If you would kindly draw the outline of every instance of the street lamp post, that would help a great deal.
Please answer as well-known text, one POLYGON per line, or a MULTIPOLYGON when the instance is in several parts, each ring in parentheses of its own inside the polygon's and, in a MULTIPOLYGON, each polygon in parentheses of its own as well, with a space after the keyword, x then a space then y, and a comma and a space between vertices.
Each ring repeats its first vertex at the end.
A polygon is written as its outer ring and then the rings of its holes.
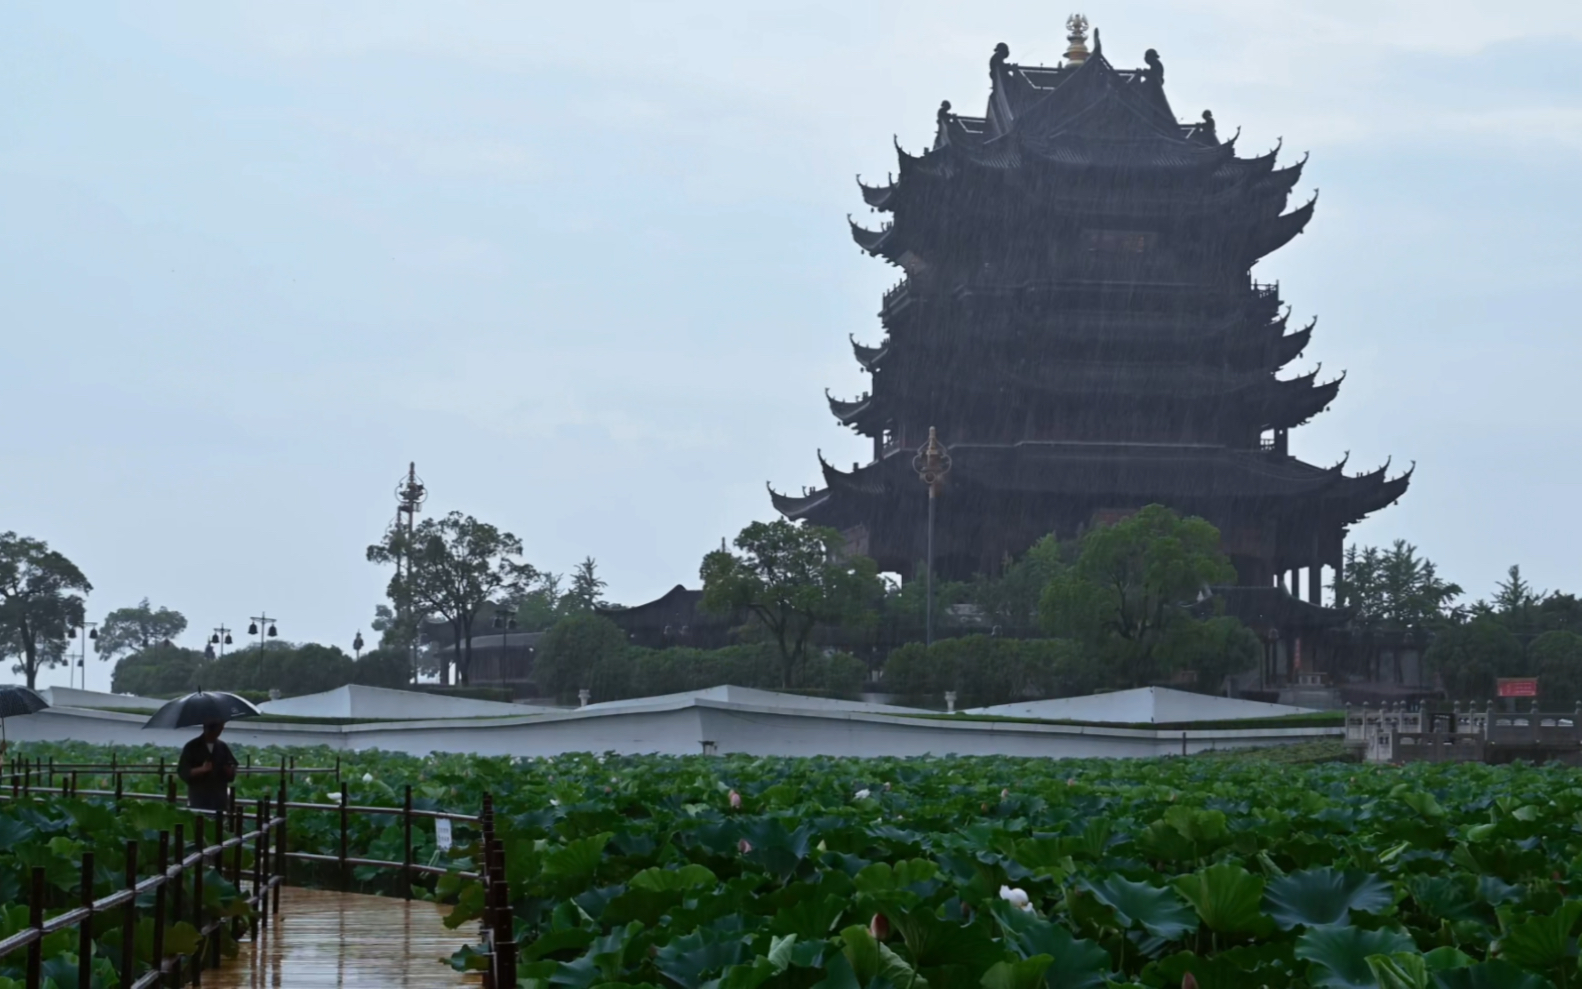
POLYGON ((935 427, 930 426, 927 444, 920 448, 913 460, 913 466, 919 477, 928 489, 926 552, 926 602, 925 645, 932 645, 933 627, 934 593, 933 589, 935 504, 938 492, 951 468, 951 459, 947 449, 938 439, 935 427))
POLYGON ((353 643, 354 653, 354 658, 360 660, 360 653, 365 644, 363 639, 360 630, 356 633, 353 643))
MULTIPOLYGON (((80 643, 80 652, 76 665, 81 671, 81 689, 86 689, 86 654, 89 640, 94 640, 95 652, 98 648, 97 622, 85 621, 77 624, 69 629, 69 637, 76 638, 79 630, 87 630, 80 643)), ((68 688, 74 684, 71 661, 68 655, 68 688)))
POLYGON ((506 665, 509 631, 514 630, 519 625, 515 617, 515 609, 500 606, 496 606, 493 626, 501 630, 501 651, 498 663, 498 671, 500 680, 504 682, 506 675, 506 665))
POLYGON ((214 658, 214 646, 218 646, 218 656, 223 659, 225 646, 233 643, 231 630, 223 625, 214 628, 209 643, 210 658, 214 658))
POLYGON ((268 617, 266 612, 261 612, 260 616, 251 616, 248 631, 249 635, 259 635, 260 641, 259 673, 261 677, 264 669, 264 656, 267 639, 277 637, 278 633, 275 623, 276 619, 268 617))

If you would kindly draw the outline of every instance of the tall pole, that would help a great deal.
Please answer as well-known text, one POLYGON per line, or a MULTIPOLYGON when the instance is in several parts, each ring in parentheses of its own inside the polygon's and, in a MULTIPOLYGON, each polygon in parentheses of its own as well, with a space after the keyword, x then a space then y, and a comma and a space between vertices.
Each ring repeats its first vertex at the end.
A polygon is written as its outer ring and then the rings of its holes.
POLYGON ((267 637, 274 637, 277 633, 274 623, 276 619, 269 617, 266 611, 261 611, 260 616, 253 616, 249 619, 253 624, 249 629, 249 633, 256 632, 260 637, 260 648, 259 671, 261 679, 263 675, 267 637))
POLYGON ((938 439, 936 427, 930 426, 928 442, 919 449, 912 466, 928 489, 925 590, 926 594, 925 621, 925 644, 931 646, 933 637, 934 590, 933 585, 935 504, 938 493, 952 465, 948 450, 938 439))
MULTIPOLYGON (((411 544, 415 531, 415 516, 426 499, 426 488, 415 473, 415 462, 409 462, 409 472, 399 484, 396 493, 398 504, 396 527, 398 532, 404 518, 406 525, 406 542, 397 561, 398 578, 404 577, 403 586, 411 581, 411 544)), ((411 679, 415 685, 418 678, 418 652, 417 615, 403 615, 404 603, 399 600, 395 602, 397 609, 396 620, 398 628, 404 626, 409 620, 412 624, 413 639, 410 645, 411 679)))
POLYGON ((930 485, 928 493, 926 553, 926 594, 927 598, 926 607, 925 646, 931 646, 933 637, 934 581, 934 535, 936 492, 935 485, 930 485))
MULTIPOLYGON (((89 638, 97 639, 97 622, 85 621, 80 623, 73 628, 73 635, 80 631, 82 633, 77 667, 82 670, 80 688, 86 690, 86 656, 89 638)), ((76 685, 68 652, 68 688, 76 685)))

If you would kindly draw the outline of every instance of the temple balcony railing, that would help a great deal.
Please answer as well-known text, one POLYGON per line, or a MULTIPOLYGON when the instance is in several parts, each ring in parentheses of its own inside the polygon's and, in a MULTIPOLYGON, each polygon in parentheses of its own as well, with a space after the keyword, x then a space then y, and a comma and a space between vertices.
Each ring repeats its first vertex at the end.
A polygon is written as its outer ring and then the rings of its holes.
POLYGON ((1267 283, 1251 282, 1250 287, 1254 297, 1260 300, 1266 300, 1279 301, 1279 282, 1267 283))
POLYGON ((899 311, 913 300, 909 279, 903 279, 884 293, 881 308, 881 315, 888 315, 899 311))

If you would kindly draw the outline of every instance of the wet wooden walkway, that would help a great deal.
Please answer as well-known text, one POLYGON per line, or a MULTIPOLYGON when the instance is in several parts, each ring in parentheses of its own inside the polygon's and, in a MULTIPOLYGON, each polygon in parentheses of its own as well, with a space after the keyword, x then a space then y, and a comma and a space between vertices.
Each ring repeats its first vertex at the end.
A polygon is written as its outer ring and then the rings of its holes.
POLYGON ((443 927, 441 908, 432 903, 375 896, 284 887, 280 912, 256 945, 244 942, 237 958, 203 974, 203 985, 215 989, 409 989, 440 989, 480 985, 480 976, 455 973, 444 960, 464 944, 476 943, 476 923, 454 932, 443 927))

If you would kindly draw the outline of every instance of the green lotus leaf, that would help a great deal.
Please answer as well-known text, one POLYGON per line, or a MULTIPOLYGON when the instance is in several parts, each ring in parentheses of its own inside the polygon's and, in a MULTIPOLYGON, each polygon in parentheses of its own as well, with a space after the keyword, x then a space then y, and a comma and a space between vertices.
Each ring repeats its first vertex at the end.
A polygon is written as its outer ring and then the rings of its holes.
POLYGON ((836 896, 828 896, 821 899, 808 899, 780 910, 770 919, 769 930, 776 935, 794 935, 806 941, 827 937, 850 905, 850 901, 836 896))
POLYGON ((689 864, 678 869, 649 868, 638 873, 626 882, 629 888, 660 892, 669 892, 711 888, 719 882, 713 871, 699 864, 689 864))
POLYGON ((1324 867, 1290 874, 1269 883, 1265 895, 1265 908, 1282 929, 1290 929, 1299 926, 1313 927, 1348 923, 1351 910, 1378 914, 1394 903, 1391 887, 1374 875, 1357 870, 1340 871, 1324 867))
POLYGON ((990 907, 1005 935, 1005 941, 1025 958, 1041 955, 1048 955, 1052 960, 1046 979, 1050 989, 1091 989, 1105 984, 1114 966, 1113 960, 1108 952, 1094 941, 1076 938, 1063 926, 1017 909, 1002 901, 990 907))
POLYGON ((1376 989, 1377 983, 1367 959, 1371 956, 1415 951, 1415 946, 1410 937, 1398 932, 1385 930, 1365 930, 1352 926, 1311 928, 1298 938, 1294 954, 1296 958, 1314 963, 1310 978, 1313 986, 1337 989, 1376 989))
POLYGON ((1159 938, 1174 940, 1198 928, 1198 919, 1172 888, 1129 881, 1115 874, 1097 882, 1083 884, 1098 900, 1112 908, 1121 924, 1126 927, 1140 927, 1159 938))
POLYGON ((1366 960, 1380 989, 1430 989, 1430 972, 1427 960, 1423 955, 1412 952, 1402 952, 1389 955, 1370 955, 1366 960))
POLYGON ((1485 963, 1433 973, 1433 989, 1553 989, 1553 984, 1546 979, 1501 960, 1494 960, 1485 963))
POLYGON ((1261 909, 1264 887, 1264 878, 1252 874, 1238 865, 1222 863, 1173 880, 1172 886, 1193 905, 1204 924, 1212 931, 1227 934, 1263 934, 1272 927, 1271 920, 1261 909))
POLYGON ((1563 965, 1576 968, 1576 944, 1573 934, 1582 915, 1582 900, 1570 900, 1562 903, 1553 914, 1516 921, 1510 908, 1501 908, 1500 917, 1504 930, 1499 949, 1500 958, 1522 967, 1542 972, 1554 971, 1563 965))
POLYGON ((1040 989, 1044 982, 1044 973, 1053 963, 1052 957, 1047 955, 1036 955, 1031 957, 1015 961, 1001 961, 990 967, 981 980, 981 985, 986 989, 1040 989))
POLYGON ((563 846, 548 852, 543 859, 542 872, 547 877, 559 880, 582 880, 592 876, 603 859, 605 849, 613 835, 610 831, 568 842, 563 846))
POLYGON ((844 944, 843 955, 861 986, 868 986, 880 978, 895 989, 928 989, 929 983, 906 961, 885 945, 875 940, 866 927, 855 925, 841 930, 840 937, 844 944))

